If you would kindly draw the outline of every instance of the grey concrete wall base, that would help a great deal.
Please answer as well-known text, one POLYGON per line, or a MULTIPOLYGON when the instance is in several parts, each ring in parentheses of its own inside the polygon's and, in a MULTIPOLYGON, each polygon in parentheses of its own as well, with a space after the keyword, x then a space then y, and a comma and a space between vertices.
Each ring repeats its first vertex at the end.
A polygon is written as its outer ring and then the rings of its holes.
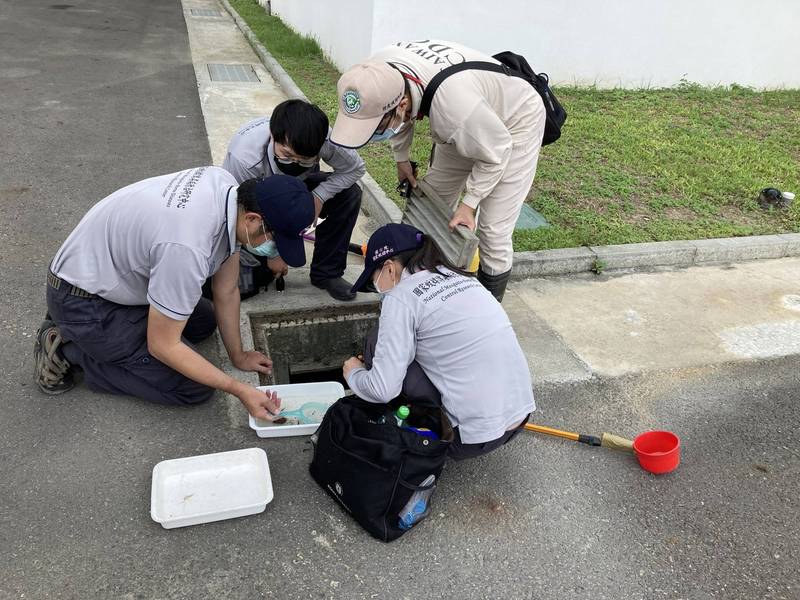
MULTIPOLYGON (((307 97, 280 64, 261 43, 249 27, 227 0, 219 0, 229 13, 256 53, 259 57, 265 68, 285 91, 289 97, 298 98, 309 101, 307 97)), ((365 213, 374 221, 379 224, 385 224, 391 222, 400 222, 402 218, 402 212, 396 204, 390 200, 383 190, 367 172, 362 178, 360 182, 363 191, 362 204, 365 213)))

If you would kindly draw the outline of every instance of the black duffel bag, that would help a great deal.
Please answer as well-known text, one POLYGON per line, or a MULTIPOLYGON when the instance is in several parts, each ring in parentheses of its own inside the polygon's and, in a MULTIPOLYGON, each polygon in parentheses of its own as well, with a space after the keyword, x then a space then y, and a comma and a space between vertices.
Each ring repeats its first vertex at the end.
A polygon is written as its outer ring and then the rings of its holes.
POLYGON ((314 437, 314 453, 309 472, 317 483, 343 507, 370 534, 386 543, 401 536, 406 530, 400 526, 400 514, 415 492, 435 489, 446 461, 447 451, 453 437, 452 427, 442 408, 412 406, 410 415, 406 422, 409 426, 431 430, 439 439, 428 437, 398 426, 392 409, 400 403, 396 401, 389 405, 369 403, 354 396, 347 396, 336 402, 327 412, 314 437), (436 477, 432 486, 420 486, 431 474, 436 477))

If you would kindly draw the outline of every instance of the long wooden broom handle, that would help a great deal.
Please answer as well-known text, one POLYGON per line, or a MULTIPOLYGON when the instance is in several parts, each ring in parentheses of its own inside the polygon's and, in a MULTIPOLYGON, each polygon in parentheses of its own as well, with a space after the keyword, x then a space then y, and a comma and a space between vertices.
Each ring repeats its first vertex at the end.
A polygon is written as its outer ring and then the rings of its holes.
POLYGON ((633 443, 631 440, 607 433, 603 433, 601 437, 560 430, 545 426, 526 423, 524 427, 527 430, 554 436, 594 446, 599 446, 627 452, 633 452, 633 443))
POLYGON ((531 424, 533 423, 526 423, 524 427, 527 430, 546 434, 563 438, 574 441, 579 441, 580 435, 577 433, 560 430, 546 426, 531 424))

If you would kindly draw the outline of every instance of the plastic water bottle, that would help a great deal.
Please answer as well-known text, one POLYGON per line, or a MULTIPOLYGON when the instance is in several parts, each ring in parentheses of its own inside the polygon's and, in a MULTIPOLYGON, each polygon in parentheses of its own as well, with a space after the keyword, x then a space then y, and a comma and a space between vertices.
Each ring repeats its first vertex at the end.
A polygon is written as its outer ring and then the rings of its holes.
POLYGON ((402 405, 395 411, 395 417, 397 421, 398 427, 403 427, 405 423, 405 420, 409 417, 410 413, 410 409, 407 405, 402 405))
POLYGON ((411 497, 399 514, 399 521, 398 525, 400 529, 407 530, 426 517, 430 513, 429 509, 428 502, 434 490, 435 475, 431 474, 419 485, 422 487, 431 487, 429 489, 416 491, 411 497))

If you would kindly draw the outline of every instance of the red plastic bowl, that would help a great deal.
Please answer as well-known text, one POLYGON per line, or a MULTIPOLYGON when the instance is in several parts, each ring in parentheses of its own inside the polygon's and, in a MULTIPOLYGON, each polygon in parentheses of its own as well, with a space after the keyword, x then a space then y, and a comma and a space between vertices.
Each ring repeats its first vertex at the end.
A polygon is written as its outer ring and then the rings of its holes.
POLYGON ((633 442, 633 448, 641 467, 647 471, 656 474, 661 474, 670 472, 677 468, 680 462, 680 440, 674 433, 666 431, 648 431, 637 436, 633 442))

